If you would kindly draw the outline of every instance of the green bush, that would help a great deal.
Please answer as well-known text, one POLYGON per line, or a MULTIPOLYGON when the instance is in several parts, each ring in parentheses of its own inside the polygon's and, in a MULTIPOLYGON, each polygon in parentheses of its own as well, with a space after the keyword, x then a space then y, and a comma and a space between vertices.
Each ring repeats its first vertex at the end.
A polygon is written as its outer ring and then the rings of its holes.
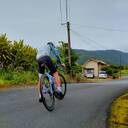
POLYGON ((8 71, 2 70, 0 73, 0 85, 8 84, 12 84, 16 85, 21 84, 33 84, 37 83, 38 77, 37 72, 24 71, 20 72, 12 71, 8 71))
POLYGON ((81 75, 82 74, 78 73, 76 75, 76 82, 79 83, 81 79, 81 75))
POLYGON ((113 76, 117 75, 120 69, 119 66, 118 66, 110 65, 112 66, 107 66, 101 69, 104 70, 105 70, 109 76, 113 76))

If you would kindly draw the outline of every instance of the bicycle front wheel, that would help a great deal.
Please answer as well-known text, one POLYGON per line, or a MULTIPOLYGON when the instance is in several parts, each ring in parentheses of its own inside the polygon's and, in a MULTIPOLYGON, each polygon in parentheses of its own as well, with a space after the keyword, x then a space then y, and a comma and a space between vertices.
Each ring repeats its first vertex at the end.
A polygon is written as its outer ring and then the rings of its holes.
POLYGON ((54 110, 55 99, 53 94, 52 89, 50 85, 50 82, 48 76, 47 77, 46 73, 40 81, 40 93, 43 100, 43 103, 45 107, 48 111, 50 111, 54 110))

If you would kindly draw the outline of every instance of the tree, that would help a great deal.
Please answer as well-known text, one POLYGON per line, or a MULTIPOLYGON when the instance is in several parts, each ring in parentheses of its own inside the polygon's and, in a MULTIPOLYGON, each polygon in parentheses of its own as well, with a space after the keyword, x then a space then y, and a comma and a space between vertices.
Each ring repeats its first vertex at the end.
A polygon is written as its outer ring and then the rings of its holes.
POLYGON ((117 76, 117 74, 119 71, 120 70, 119 66, 111 65, 109 66, 103 67, 102 70, 105 70, 109 76, 117 76))
POLYGON ((10 51, 11 51, 11 40, 10 42, 6 36, 6 34, 2 35, 0 37, 0 64, 2 64, 5 69, 10 63, 11 59, 11 55, 12 55, 10 51))
POLYGON ((66 67, 67 74, 68 73, 72 72, 72 75, 74 75, 78 72, 80 72, 81 68, 80 69, 81 66, 77 64, 76 65, 77 58, 78 60, 78 55, 76 54, 74 50, 71 49, 71 67, 69 66, 68 59, 68 43, 66 43, 62 41, 58 42, 60 43, 60 46, 58 47, 61 52, 60 56, 61 56, 62 61, 65 63, 66 67))
POLYGON ((36 55, 36 51, 37 53, 36 49, 35 49, 28 45, 25 45, 23 40, 18 41, 20 42, 14 41, 14 42, 12 46, 11 51, 13 56, 12 57, 12 63, 15 68, 20 67, 21 67, 25 70, 27 70, 31 69, 35 61, 36 55))
POLYGON ((25 45, 24 40, 16 41, 13 42, 7 39, 6 34, 0 36, 0 67, 7 69, 7 68, 16 69, 20 67, 21 69, 25 70, 29 70, 36 66, 36 61, 35 61, 37 50, 28 45, 25 45))

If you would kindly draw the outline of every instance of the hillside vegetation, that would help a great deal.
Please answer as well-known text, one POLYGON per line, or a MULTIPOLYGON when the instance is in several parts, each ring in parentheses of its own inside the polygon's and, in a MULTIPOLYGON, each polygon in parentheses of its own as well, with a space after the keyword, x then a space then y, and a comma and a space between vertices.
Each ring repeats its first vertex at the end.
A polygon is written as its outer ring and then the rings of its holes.
POLYGON ((105 61, 107 63, 114 65, 128 65, 128 53, 122 52, 123 51, 113 50, 102 50, 90 51, 79 49, 74 49, 74 51, 78 54, 79 58, 77 62, 80 64, 84 64, 87 60, 91 58, 98 59, 105 61))

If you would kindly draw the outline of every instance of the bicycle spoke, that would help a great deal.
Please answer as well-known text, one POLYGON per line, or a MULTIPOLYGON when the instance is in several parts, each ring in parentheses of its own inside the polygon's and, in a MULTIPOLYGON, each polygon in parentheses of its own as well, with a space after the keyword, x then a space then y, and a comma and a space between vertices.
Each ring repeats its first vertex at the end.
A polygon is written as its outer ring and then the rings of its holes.
POLYGON ((41 95, 43 98, 43 103, 47 110, 52 111, 54 108, 54 103, 55 99, 54 101, 54 96, 50 89, 51 89, 49 80, 46 74, 43 78, 42 86, 40 90, 41 95))

